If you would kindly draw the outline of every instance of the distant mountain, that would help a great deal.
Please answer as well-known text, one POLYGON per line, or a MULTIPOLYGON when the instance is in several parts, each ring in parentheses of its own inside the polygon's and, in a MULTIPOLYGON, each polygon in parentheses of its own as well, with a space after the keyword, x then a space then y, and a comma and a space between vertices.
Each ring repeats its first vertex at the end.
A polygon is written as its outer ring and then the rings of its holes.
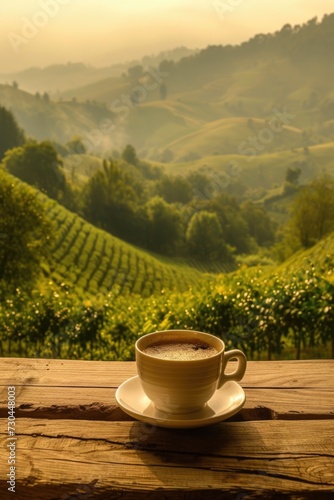
POLYGON ((126 69, 126 65, 117 65, 106 68, 94 68, 81 63, 62 64, 52 65, 45 68, 33 67, 16 73, 6 74, 0 74, 0 82, 10 84, 17 82, 18 86, 24 90, 31 93, 39 92, 42 93, 47 92, 59 97, 63 91, 73 87, 89 84, 95 81, 108 77, 120 76, 126 69))
MULTIPOLYGON (((139 60, 135 60, 98 68, 78 62, 79 63, 56 64, 44 68, 36 67, 29 68, 19 72, 0 74, 0 83, 7 84, 17 83, 19 87, 28 92, 33 93, 38 92, 42 93, 47 92, 51 94, 56 98, 62 97, 62 93, 70 89, 85 85, 89 85, 102 79, 119 77, 128 70, 129 67, 141 64, 147 66, 157 66, 162 61, 166 59, 174 61, 178 61, 182 58, 196 53, 197 51, 183 47, 179 47, 172 50, 146 56, 139 60)), ((103 59, 112 61, 112 55, 109 56, 105 55, 103 59)))
POLYGON ((211 46, 176 62, 167 58, 160 63, 154 74, 145 67, 135 76, 129 72, 121 77, 109 78, 65 92, 66 99, 76 96, 78 100, 96 99, 104 102, 122 119, 125 135, 130 142, 145 155, 156 160, 162 157, 165 149, 171 150, 168 156, 178 160, 191 152, 190 158, 200 157, 204 154, 249 154, 249 147, 239 146, 251 137, 260 135, 260 145, 256 146, 258 154, 264 154, 274 150, 281 151, 302 145, 306 147, 334 141, 334 51, 334 14, 325 16, 321 22, 313 19, 300 26, 286 25, 274 34, 260 34, 239 46, 211 46), (280 124, 284 127, 284 133, 276 134, 280 124), (239 122, 242 126, 236 127, 237 119, 244 118, 239 122), (223 122, 225 127, 218 129, 223 122), (243 125, 248 119, 248 126, 243 125))
MULTIPOLYGON (((62 101, 54 96, 49 103, 9 86, 0 86, 0 103, 12 109, 20 125, 37 138, 49 137, 65 143, 75 134, 83 136, 89 132, 101 135, 101 124, 110 119, 113 125, 98 146, 99 152, 110 153, 111 148, 123 149, 129 142, 135 147, 140 157, 182 168, 198 165, 214 165, 215 169, 227 164, 231 155, 243 162, 253 158, 259 164, 271 155, 278 162, 297 150, 306 156, 311 148, 331 145, 323 151, 332 151, 334 136, 334 14, 324 16, 321 22, 314 18, 302 25, 292 26, 288 24, 274 34, 259 34, 238 46, 210 46, 203 50, 191 53, 183 48, 156 56, 149 56, 126 66, 116 68, 113 75, 108 74, 107 69, 93 70, 82 65, 71 65, 49 68, 44 71, 56 80, 57 70, 67 86, 71 80, 74 87, 62 92, 62 101), (88 78, 74 76, 86 73, 88 78)), ((320 170, 316 164, 310 171, 314 172, 320 170)))
POLYGON ((64 144, 76 136, 80 136, 85 140, 89 150, 101 150, 102 144, 109 140, 107 147, 111 147, 110 135, 112 121, 116 116, 105 105, 91 102, 80 103, 73 101, 53 102, 47 93, 33 95, 12 86, 0 84, 0 104, 12 111, 19 125, 31 137, 40 140, 48 139, 64 144))

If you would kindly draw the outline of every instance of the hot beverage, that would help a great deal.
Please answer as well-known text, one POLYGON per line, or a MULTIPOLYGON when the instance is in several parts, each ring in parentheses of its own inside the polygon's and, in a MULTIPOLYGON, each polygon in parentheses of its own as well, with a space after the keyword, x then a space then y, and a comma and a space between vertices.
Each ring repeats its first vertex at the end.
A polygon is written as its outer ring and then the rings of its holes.
POLYGON ((187 330, 165 330, 144 335, 137 340, 135 346, 137 371, 143 389, 146 395, 153 403, 156 409, 165 413, 178 414, 192 413, 201 410, 214 394, 219 389, 227 382, 231 380, 237 381, 242 379, 245 372, 247 361, 245 356, 240 350, 232 350, 225 353, 225 344, 220 338, 203 332, 187 330), (233 358, 237 358, 238 362, 234 371, 226 373, 225 369, 228 361, 233 358))
POLYGON ((156 342, 143 349, 143 353, 162 359, 180 361, 197 360, 210 357, 218 353, 217 349, 205 342, 201 341, 171 341, 167 342, 156 342))

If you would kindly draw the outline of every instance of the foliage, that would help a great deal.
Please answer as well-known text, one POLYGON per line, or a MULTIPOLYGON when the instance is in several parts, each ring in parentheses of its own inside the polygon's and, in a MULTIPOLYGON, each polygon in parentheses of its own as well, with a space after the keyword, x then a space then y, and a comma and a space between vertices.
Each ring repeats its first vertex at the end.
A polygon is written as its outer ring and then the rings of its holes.
POLYGON ((147 221, 148 219, 147 241, 149 248, 160 253, 170 254, 174 251, 175 254, 181 241, 182 235, 182 221, 180 212, 175 206, 166 202, 160 197, 156 196, 149 201, 146 205, 147 221))
POLYGON ((137 234, 133 230, 133 225, 135 217, 135 208, 137 200, 137 196, 129 175, 124 172, 114 163, 105 161, 102 170, 98 170, 90 179, 84 189, 84 202, 83 213, 88 220, 97 226, 102 228, 123 239, 133 241, 133 237, 137 234))
POLYGON ((57 199, 61 199, 61 194, 64 193, 66 186, 65 177, 62 168, 62 162, 53 146, 47 140, 40 143, 34 142, 28 142, 23 146, 12 149, 7 152, 3 161, 6 170, 22 180, 38 188, 52 198, 57 199))
POLYGON ((292 217, 288 229, 293 236, 298 238, 299 243, 302 247, 307 248, 313 245, 334 230, 334 180, 327 176, 314 180, 308 185, 300 189, 292 208, 292 217))
POLYGON ((203 287, 201 291, 192 290, 182 293, 177 292, 167 293, 163 291, 148 298, 132 295, 121 295, 117 288, 104 295, 99 295, 90 300, 83 300, 65 286, 49 282, 39 291, 28 297, 18 288, 13 296, 0 303, 0 319, 3 326, 0 347, 2 355, 17 353, 28 356, 58 357, 80 359, 134 360, 134 343, 139 336, 160 329, 194 329, 209 332, 223 339, 228 347, 240 347, 252 359, 266 355, 268 359, 283 353, 289 346, 294 346, 297 359, 308 346, 325 346, 331 339, 334 326, 334 306, 333 301, 334 285, 328 281, 312 266, 305 271, 266 274, 260 269, 235 274, 221 279, 220 283, 203 287))
POLYGON ((183 264, 178 265, 172 260, 162 260, 128 244, 109 234, 96 228, 54 202, 45 200, 50 220, 54 223, 54 231, 55 237, 50 249, 49 270, 49 276, 59 283, 64 282, 70 286, 74 286, 87 296, 106 293, 118 286, 121 293, 132 292, 146 296, 159 292, 163 289, 174 289, 183 291, 190 286, 200 282, 203 276, 199 271, 183 264))
POLYGON ((37 197, 36 191, 18 181, 0 170, 0 296, 2 290, 8 290, 15 287, 19 284, 31 287, 36 277, 40 272, 41 259, 47 255, 52 232, 52 227, 46 215, 44 207, 37 197))
POLYGON ((193 195, 190 183, 183 176, 179 176, 175 175, 171 176, 163 175, 156 184, 156 193, 169 203, 179 203, 186 204, 191 201, 193 195))
POLYGON ((243 218, 247 223, 248 228, 250 236, 253 237, 256 242, 259 246, 269 246, 273 244, 275 240, 274 224, 269 217, 262 206, 257 205, 251 201, 247 201, 241 205, 241 214, 243 218))
MULTIPOLYGON (((200 210, 208 211, 218 218, 219 229, 214 237, 220 239, 217 248, 210 252, 210 259, 219 262, 221 258, 232 254, 227 246, 234 247, 237 253, 247 253, 256 249, 255 239, 260 246, 269 244, 273 237, 273 224, 262 208, 254 206, 252 210, 242 209, 235 198, 219 191, 211 196, 198 198, 198 186, 208 186, 212 184, 209 177, 199 173, 193 173, 187 177, 161 174, 158 179, 152 178, 152 170, 146 168, 146 164, 136 159, 127 158, 127 162, 104 161, 102 169, 97 169, 82 189, 83 194, 81 207, 84 217, 95 225, 126 241, 164 255, 173 255, 179 257, 200 257, 199 252, 194 250, 192 243, 185 246, 187 226, 192 215, 200 210)), ((125 150, 126 156, 135 155, 134 147, 128 145, 125 150)))
POLYGON ((0 162, 5 154, 7 150, 14 148, 23 144, 25 139, 23 131, 19 128, 15 119, 11 111, 7 110, 4 106, 0 106, 0 162))
POLYGON ((87 153, 87 149, 81 137, 80 136, 76 136, 66 143, 66 150, 67 150, 65 154, 85 154, 87 153))
POLYGON ((138 159, 136 152, 133 146, 129 144, 125 147, 125 148, 122 154, 122 158, 127 162, 132 165, 137 165, 139 160, 138 159))
POLYGON ((219 260, 223 259, 228 260, 232 260, 232 254, 230 250, 224 242, 223 233, 218 216, 216 214, 205 211, 200 211, 193 215, 189 223, 186 235, 187 244, 189 248, 189 254, 203 260, 219 260))
POLYGON ((299 167, 288 167, 285 178, 286 182, 291 184, 295 186, 298 184, 301 173, 301 168, 299 167))

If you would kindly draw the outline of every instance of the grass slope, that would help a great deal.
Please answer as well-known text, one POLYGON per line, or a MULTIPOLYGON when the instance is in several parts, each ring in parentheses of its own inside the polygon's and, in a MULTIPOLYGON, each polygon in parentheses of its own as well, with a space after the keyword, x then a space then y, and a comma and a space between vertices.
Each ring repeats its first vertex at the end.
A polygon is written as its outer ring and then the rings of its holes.
POLYGON ((319 271, 320 271, 324 278, 334 284, 334 233, 333 232, 314 246, 307 250, 302 250, 298 252, 280 266, 278 267, 278 271, 283 274, 287 271, 306 271, 312 267, 314 267, 319 271))
POLYGON ((169 144, 168 149, 175 153, 176 159, 186 156, 190 153, 194 153, 200 156, 233 154, 255 148, 250 141, 253 138, 257 139, 258 147, 257 152, 261 152, 265 150, 267 152, 280 151, 302 144, 301 130, 291 127, 283 126, 281 132, 274 133, 270 130, 269 126, 264 119, 253 119, 251 129, 248 123, 248 118, 224 118, 204 125, 201 129, 187 135, 169 144))
POLYGON ((282 184, 285 178, 286 171, 288 167, 297 167, 301 168, 300 182, 303 183, 325 172, 334 176, 334 165, 333 161, 334 153, 334 142, 308 147, 308 153, 305 153, 304 148, 298 148, 280 152, 269 153, 265 152, 255 156, 248 156, 235 154, 225 155, 216 155, 206 156, 200 159, 189 162, 179 162, 164 164, 165 172, 179 174, 199 170, 211 171, 212 174, 231 173, 231 177, 242 183, 249 189, 271 189, 282 184), (230 167, 231 165, 237 166, 233 171, 230 167))
POLYGON ((56 203, 48 200, 48 215, 54 223, 56 236, 52 251, 52 257, 48 267, 47 274, 57 282, 63 282, 76 287, 89 294, 106 293, 114 287, 119 285, 121 293, 132 292, 146 296, 164 289, 183 291, 191 287, 198 287, 203 280, 209 280, 209 276, 182 263, 178 264, 166 259, 160 259, 144 251, 134 247, 103 231, 98 229, 56 203))
POLYGON ((94 103, 63 102, 55 102, 12 87, 12 86, 0 84, 0 103, 12 111, 20 127, 30 136, 38 140, 53 140, 64 144, 72 139, 76 135, 84 137, 99 127, 100 122, 107 119, 112 120, 115 116, 105 106, 94 103))

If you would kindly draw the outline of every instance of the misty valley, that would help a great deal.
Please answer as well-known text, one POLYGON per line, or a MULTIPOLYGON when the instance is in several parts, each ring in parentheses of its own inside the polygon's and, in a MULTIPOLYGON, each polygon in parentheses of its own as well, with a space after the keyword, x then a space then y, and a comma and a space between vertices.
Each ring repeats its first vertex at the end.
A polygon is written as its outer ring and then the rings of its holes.
POLYGON ((75 359, 134 360, 134 343, 141 334, 168 329, 193 329, 211 333, 223 339, 227 346, 242 349, 250 359, 334 358, 334 274, 333 269, 334 231, 334 13, 296 26, 287 24, 274 33, 259 34, 238 45, 212 45, 200 50, 179 48, 126 63, 97 68, 79 62, 0 74, 0 285, 0 356, 50 357, 75 359))

